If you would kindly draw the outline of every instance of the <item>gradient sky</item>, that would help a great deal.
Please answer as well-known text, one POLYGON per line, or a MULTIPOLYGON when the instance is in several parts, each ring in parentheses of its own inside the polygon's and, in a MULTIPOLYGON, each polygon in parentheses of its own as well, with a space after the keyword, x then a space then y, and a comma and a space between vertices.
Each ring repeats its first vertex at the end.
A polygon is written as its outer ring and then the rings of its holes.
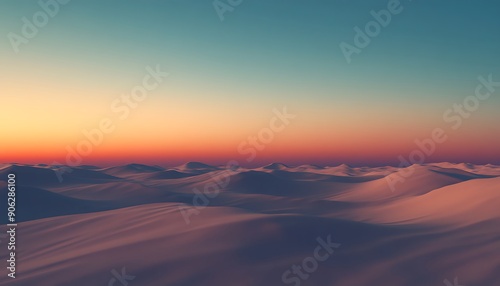
POLYGON ((403 11, 392 19, 360 54, 354 54, 349 65, 338 46, 342 42, 353 44, 355 26, 364 27, 372 18, 369 11, 386 9, 388 1, 245 0, 220 20, 211 1, 187 0, 141 1, 94 1, 73 0, 61 6, 59 12, 15 53, 8 36, 10 32, 22 35, 23 17, 30 19, 41 9, 37 1, 3 0, 0 4, 0 92, 1 102, 0 123, 0 162, 48 163, 65 161, 69 147, 74 149, 85 138, 81 131, 96 128, 104 117, 112 120, 116 130, 104 136, 104 141, 82 158, 82 164, 106 165, 129 162, 169 165, 195 160, 215 164, 235 160, 244 165, 258 165, 278 161, 290 164, 312 163, 326 165, 345 163, 356 165, 398 164, 400 155, 407 157, 416 147, 414 140, 428 138, 434 128, 442 128, 450 138, 425 160, 500 164, 500 88, 455 130, 442 118, 445 111, 474 93, 480 74, 500 81, 500 19, 498 15, 500 4, 496 1, 401 1, 403 11), (158 66, 171 75, 123 120, 109 108, 112 102, 142 82, 147 66, 158 66), (270 125, 274 108, 280 109, 284 107, 297 116, 248 163, 248 155, 237 151, 240 144, 270 125))

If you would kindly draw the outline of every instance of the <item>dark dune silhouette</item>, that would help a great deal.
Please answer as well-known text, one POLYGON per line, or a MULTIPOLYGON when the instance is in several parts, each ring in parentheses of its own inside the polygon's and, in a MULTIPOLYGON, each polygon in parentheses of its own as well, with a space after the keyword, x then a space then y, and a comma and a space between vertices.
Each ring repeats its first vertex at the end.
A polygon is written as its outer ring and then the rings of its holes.
POLYGON ((129 164, 127 165, 112 167, 103 170, 103 172, 112 175, 120 176, 132 173, 132 174, 141 173, 145 173, 162 171, 165 169, 164 168, 157 166, 151 166, 140 164, 129 164))
POLYGON ((121 180, 121 178, 115 177, 96 170, 82 169, 78 167, 72 167, 64 166, 65 170, 63 173, 61 170, 59 178, 57 170, 49 167, 41 167, 18 165, 11 165, 0 169, 0 176, 7 177, 7 174, 11 173, 15 174, 18 179, 18 184, 23 185, 36 187, 55 186, 61 186, 61 183, 68 184, 91 184, 117 180, 121 180))
POLYGON ((267 165, 261 168, 271 170, 285 170, 291 168, 286 165, 281 163, 274 163, 267 165))
POLYGON ((219 169, 218 167, 213 166, 209 165, 199 162, 189 162, 187 163, 182 165, 178 167, 178 169, 183 170, 200 170, 204 171, 211 170, 211 171, 219 169))
POLYGON ((149 174, 145 176, 142 178, 154 180, 169 179, 176 179, 190 177, 196 175, 194 174, 188 173, 184 173, 174 170, 165 170, 167 171, 162 171, 149 174))
MULTIPOLYGON (((69 197, 52 192, 46 190, 28 186, 19 187, 16 197, 18 202, 16 210, 16 221, 20 222, 39 219, 56 216, 94 212, 99 211, 112 209, 116 207, 115 203, 111 202, 84 200, 69 197)), ((3 213, 7 213, 5 204, 0 207, 0 208, 3 213)), ((7 218, 5 215, 1 222, 5 224, 7 223, 7 218)))

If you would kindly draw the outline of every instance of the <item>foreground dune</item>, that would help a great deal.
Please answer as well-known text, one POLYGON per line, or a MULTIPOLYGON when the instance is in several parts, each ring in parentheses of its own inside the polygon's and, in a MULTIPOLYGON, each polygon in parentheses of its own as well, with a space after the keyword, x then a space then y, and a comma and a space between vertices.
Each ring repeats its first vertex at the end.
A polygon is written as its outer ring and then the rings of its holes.
MULTIPOLYGON (((102 169, 90 166, 75 169, 60 183, 51 166, 3 165, 0 170, 3 179, 10 172, 18 173, 18 278, 10 279, 5 274, 0 277, 0 285, 208 285, 350 285, 354 286, 375 285, 398 286, 445 285, 443 281, 457 277, 461 285, 500 286, 500 264, 500 174, 498 166, 442 163, 426 165, 416 165, 403 169, 388 167, 370 168, 304 166, 294 167, 277 164, 251 170, 230 170, 193 162, 173 169, 135 164, 102 169), (317 261, 313 271, 305 272, 311 265, 302 265, 318 248, 327 258, 323 261, 317 261), (392 190, 388 182, 403 175, 404 179, 392 190), (115 277, 122 270, 129 274, 123 284, 115 277), (303 272, 293 272, 293 265, 300 265, 303 272), (318 241, 331 241, 330 249, 318 241)), ((1 261, 7 258, 6 247, 0 247, 1 261)), ((7 182, 0 181, 3 193, 7 182)))

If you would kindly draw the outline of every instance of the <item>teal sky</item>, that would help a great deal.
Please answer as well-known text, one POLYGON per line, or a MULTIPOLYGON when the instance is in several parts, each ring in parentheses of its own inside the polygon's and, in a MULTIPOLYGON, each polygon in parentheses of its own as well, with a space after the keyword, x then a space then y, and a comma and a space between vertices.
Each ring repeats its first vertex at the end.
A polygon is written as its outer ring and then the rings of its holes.
MULTIPOLYGON (((356 87, 371 89, 377 84, 389 89, 408 88, 407 96, 427 96, 435 101, 434 89, 461 96, 461 92, 467 92, 478 74, 499 73, 500 59, 497 55, 500 45, 498 12, 500 4, 495 1, 400 1, 404 11, 394 16, 391 22, 359 55, 354 55, 352 63, 348 65, 339 48, 339 42, 353 43, 353 26, 362 26, 371 19, 370 11, 386 8, 388 1, 281 1, 269 0, 244 1, 231 12, 226 12, 222 23, 210 1, 92 1, 71 0, 29 44, 21 46, 20 56, 10 53, 8 38, 2 41, 2 54, 8 58, 20 57, 60 59, 52 64, 78 69, 84 64, 90 68, 102 67, 92 72, 107 74, 112 72, 119 77, 127 76, 125 70, 133 70, 146 64, 160 62, 181 75, 189 72, 188 80, 217 81, 223 78, 227 85, 254 89, 257 83, 261 88, 281 89, 284 85, 301 89, 306 85, 316 91, 311 96, 330 97, 332 89, 356 87)), ((41 8, 34 1, 16 0, 2 0, 0 21, 2 34, 19 31, 22 17, 30 16, 41 8)), ((366 93, 357 96, 370 96, 366 93)))

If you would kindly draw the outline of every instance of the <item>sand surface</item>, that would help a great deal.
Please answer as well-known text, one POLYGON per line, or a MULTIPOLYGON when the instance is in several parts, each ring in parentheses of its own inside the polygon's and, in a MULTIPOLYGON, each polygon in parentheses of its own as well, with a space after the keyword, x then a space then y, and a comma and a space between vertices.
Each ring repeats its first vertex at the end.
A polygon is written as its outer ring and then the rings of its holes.
MULTIPOLYGON (((407 168, 382 167, 374 168, 355 168, 345 165, 335 167, 270 165, 259 168, 233 170, 192 162, 175 168, 166 168, 136 164, 106 168, 82 166, 63 176, 62 183, 56 177, 53 166, 0 165, 0 187, 5 197, 7 173, 15 173, 18 181, 17 279, 6 278, 6 270, 3 265, 0 285, 56 286, 60 285, 85 286, 90 285, 255 286, 300 285, 335 286, 417 286, 444 285, 458 277, 459 285, 474 286, 500 286, 500 166, 442 163, 411 166, 407 168), (305 279, 292 272, 284 282, 283 274, 309 257, 314 257, 315 249, 328 237, 340 246, 310 272, 302 271, 305 279), (131 277, 123 283, 111 280, 123 270, 131 277)), ((6 241, 0 243, 1 262, 7 259, 6 241)), ((0 212, 6 214, 6 205, 1 205, 0 212)))

